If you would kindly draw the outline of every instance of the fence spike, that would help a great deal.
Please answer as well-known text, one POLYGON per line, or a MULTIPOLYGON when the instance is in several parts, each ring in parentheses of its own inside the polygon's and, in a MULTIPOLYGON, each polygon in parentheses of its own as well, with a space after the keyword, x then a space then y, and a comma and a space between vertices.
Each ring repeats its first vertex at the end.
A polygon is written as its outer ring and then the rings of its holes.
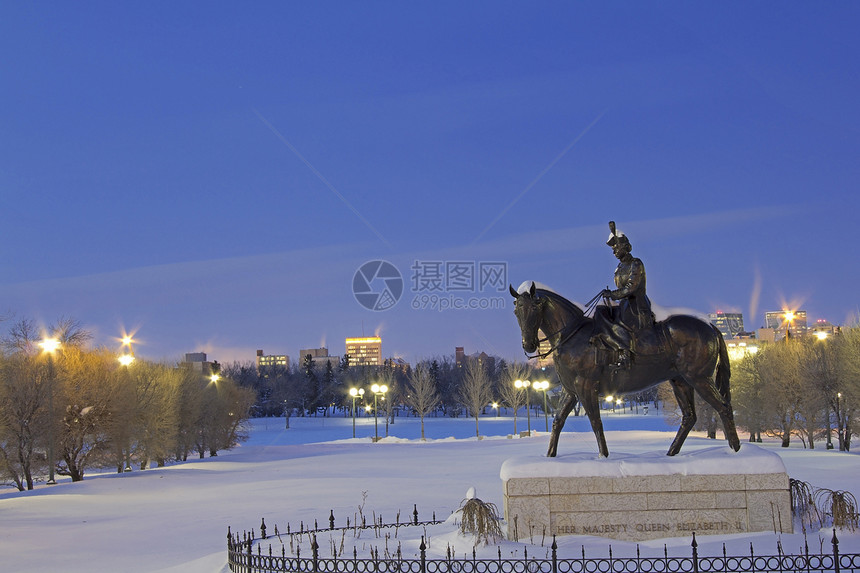
POLYGON ((335 527, 335 518, 333 512, 333 510, 330 511, 329 521, 330 529, 334 529, 335 527))
POLYGON ((836 528, 834 525, 832 540, 834 569, 834 573, 840 573, 840 561, 838 545, 839 545, 839 541, 836 534, 836 528))
POLYGON ((696 573, 698 573, 699 569, 698 562, 698 544, 696 540, 695 531, 692 534, 692 544, 691 542, 692 549, 693 571, 696 573))

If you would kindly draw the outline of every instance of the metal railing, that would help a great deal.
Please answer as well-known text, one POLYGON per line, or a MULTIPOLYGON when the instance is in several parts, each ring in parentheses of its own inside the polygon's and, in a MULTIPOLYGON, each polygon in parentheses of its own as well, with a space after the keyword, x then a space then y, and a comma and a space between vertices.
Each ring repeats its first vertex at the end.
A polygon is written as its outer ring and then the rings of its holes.
POLYGON ((312 529, 301 525, 299 531, 278 532, 277 527, 273 536, 268 536, 265 520, 261 520, 260 537, 252 531, 234 534, 228 527, 227 542, 229 569, 235 573, 639 573, 731 573, 735 572, 776 573, 800 572, 813 573, 860 573, 860 554, 839 554, 839 539, 834 528, 830 553, 810 553, 807 546, 800 554, 786 554, 779 548, 778 555, 756 555, 751 543, 749 555, 727 555, 724 543, 721 556, 699 556, 695 532, 692 536, 690 557, 669 556, 665 545, 662 557, 641 557, 637 544, 636 557, 613 557, 611 544, 608 558, 586 558, 584 546, 579 558, 560 558, 554 535, 547 558, 529 557, 527 547, 521 559, 502 559, 500 547, 497 559, 476 559, 474 549, 471 558, 456 558, 450 555, 443 559, 427 559, 425 542, 422 536, 417 558, 402 558, 399 547, 394 554, 380 557, 378 549, 365 558, 360 558, 355 547, 351 558, 320 558, 315 534, 325 532, 391 529, 441 524, 436 519, 420 522, 416 508, 410 522, 384 524, 381 517, 368 526, 363 518, 361 525, 347 523, 347 527, 335 527, 333 511, 329 518, 329 527, 320 529, 316 521, 312 529), (295 555, 287 555, 284 537, 295 540, 295 536, 311 540, 311 557, 302 557, 300 547, 296 544, 295 555), (266 554, 263 549, 263 542, 276 538, 282 543, 280 555, 274 554, 271 543, 266 554))

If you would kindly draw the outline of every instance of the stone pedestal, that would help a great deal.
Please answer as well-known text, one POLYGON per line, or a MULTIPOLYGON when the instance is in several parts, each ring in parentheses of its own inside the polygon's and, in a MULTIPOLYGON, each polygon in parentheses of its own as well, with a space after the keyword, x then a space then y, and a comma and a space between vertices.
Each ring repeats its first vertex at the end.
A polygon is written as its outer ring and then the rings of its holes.
POLYGON ((756 531, 793 532, 788 476, 778 455, 751 444, 744 444, 738 453, 727 447, 715 447, 670 457, 662 453, 632 454, 614 453, 607 459, 595 459, 593 454, 568 455, 557 458, 534 457, 509 459, 502 466, 501 475, 504 485, 504 510, 509 539, 520 541, 545 535, 590 535, 633 541, 692 535, 732 534, 756 531))

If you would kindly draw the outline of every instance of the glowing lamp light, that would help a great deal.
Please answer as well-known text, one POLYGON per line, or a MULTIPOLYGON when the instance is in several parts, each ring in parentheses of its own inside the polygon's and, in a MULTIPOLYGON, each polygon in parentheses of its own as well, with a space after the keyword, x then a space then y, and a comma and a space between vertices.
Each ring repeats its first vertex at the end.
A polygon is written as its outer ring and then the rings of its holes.
POLYGON ((60 344, 59 340, 55 338, 49 338, 45 337, 47 338, 42 339, 38 344, 45 352, 52 353, 56 351, 59 348, 60 344))

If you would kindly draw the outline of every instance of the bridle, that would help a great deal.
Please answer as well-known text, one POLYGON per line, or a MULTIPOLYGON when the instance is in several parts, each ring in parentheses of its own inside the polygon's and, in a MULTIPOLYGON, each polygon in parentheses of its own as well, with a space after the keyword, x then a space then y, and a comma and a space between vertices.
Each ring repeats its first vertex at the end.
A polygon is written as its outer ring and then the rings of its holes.
MULTIPOLYGON (((569 340, 576 334, 586 325, 586 321, 582 320, 575 328, 565 335, 554 345, 546 352, 542 353, 538 352, 530 356, 524 349, 524 353, 527 359, 543 359, 552 354, 557 348, 561 346, 569 340)), ((591 299, 586 305, 584 316, 592 314, 598 303, 604 294, 601 292, 591 299)), ((537 340, 537 345, 539 349, 541 343, 549 340, 553 337, 563 332, 567 326, 564 326, 555 332, 537 340)))

